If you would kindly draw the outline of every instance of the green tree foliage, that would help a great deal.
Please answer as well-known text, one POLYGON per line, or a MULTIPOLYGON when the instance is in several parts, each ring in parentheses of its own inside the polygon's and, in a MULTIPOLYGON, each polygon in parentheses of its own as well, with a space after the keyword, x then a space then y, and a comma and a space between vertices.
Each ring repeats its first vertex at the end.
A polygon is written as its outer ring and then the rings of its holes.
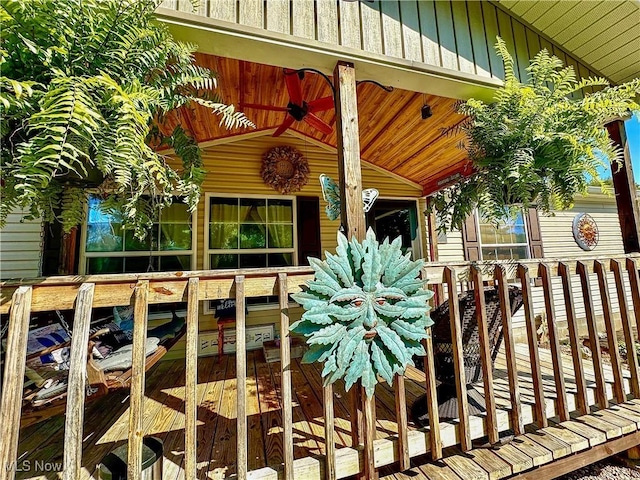
POLYGON ((371 228, 361 244, 354 238, 350 242, 339 232, 336 255, 327 252, 325 261, 313 258, 308 259, 316 274, 305 291, 292 296, 305 310, 301 320, 291 325, 291 330, 306 336, 310 347, 303 357, 303 362, 325 362, 322 374, 325 384, 330 384, 343 377, 347 391, 357 380, 361 383, 369 397, 373 396, 378 375, 392 384, 394 374, 402 374, 409 364, 413 365, 412 356, 426 354, 420 341, 427 337, 426 329, 433 324, 429 316, 429 300, 434 294, 422 288, 426 282, 420 277, 424 262, 410 260, 410 253, 402 255, 400 236, 391 243, 388 238, 379 245, 371 228))
POLYGON ((127 228, 135 229, 137 237, 143 237, 160 208, 181 195, 193 210, 198 201, 204 174, 200 151, 194 139, 179 126, 167 136, 156 126, 169 111, 195 103, 208 107, 229 128, 252 125, 243 114, 224 104, 215 93, 216 81, 214 72, 194 64, 194 46, 174 41, 165 26, 153 19, 158 0, 3 0, 0 6, 2 33, 0 44, 0 131, 2 139, 0 226, 9 212, 19 206, 29 209, 30 216, 53 220, 57 212, 66 230, 81 222, 86 187, 99 185, 107 208, 123 211, 127 228), (155 150, 169 146, 183 162, 179 171, 170 168, 165 157, 155 150))
POLYGON ((490 221, 497 222, 507 214, 514 212, 514 204, 526 208, 535 204, 543 213, 571 207, 576 194, 585 194, 591 178, 599 178, 597 168, 608 162, 617 162, 623 153, 613 145, 604 126, 607 121, 640 108, 634 99, 640 92, 640 78, 612 88, 604 78, 589 78, 578 81, 572 67, 564 67, 562 61, 543 50, 529 63, 527 83, 520 83, 514 73, 514 62, 503 40, 498 38, 496 49, 505 65, 505 82, 503 87, 497 90, 494 103, 488 104, 473 98, 460 105, 459 112, 469 117, 461 126, 466 135, 465 148, 474 167, 474 173, 452 186, 435 194, 431 206, 435 209, 441 229, 461 228, 465 219, 478 205, 490 221), (584 98, 570 98, 586 90, 596 86, 594 93, 585 93, 584 98))

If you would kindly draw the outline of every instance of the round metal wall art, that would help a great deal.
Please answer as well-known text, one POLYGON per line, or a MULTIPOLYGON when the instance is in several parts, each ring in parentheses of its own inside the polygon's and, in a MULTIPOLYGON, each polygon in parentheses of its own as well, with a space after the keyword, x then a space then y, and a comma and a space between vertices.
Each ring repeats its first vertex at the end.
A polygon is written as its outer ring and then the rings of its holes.
POLYGON ((575 241, 580 248, 586 251, 591 251, 597 246, 599 239, 599 232, 598 227, 594 219, 589 214, 581 213, 576 215, 573 221, 572 230, 575 241))
POLYGON ((300 151, 290 146, 278 146, 272 148, 265 153, 262 164, 261 175, 264 182, 282 194, 286 194, 299 191, 303 186, 307 184, 309 176, 309 168, 308 163, 300 151))

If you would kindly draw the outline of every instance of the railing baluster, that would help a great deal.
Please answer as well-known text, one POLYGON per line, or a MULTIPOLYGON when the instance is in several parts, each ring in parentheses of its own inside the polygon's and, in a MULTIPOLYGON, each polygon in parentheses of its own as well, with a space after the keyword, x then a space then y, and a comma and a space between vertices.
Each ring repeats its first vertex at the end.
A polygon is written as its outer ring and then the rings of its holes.
POLYGON ((506 279, 506 270, 502 265, 496 265, 494 272, 494 277, 497 282, 497 286, 499 297, 502 322, 502 328, 505 346, 506 366, 509 384, 511 409, 510 413, 512 429, 517 436, 525 433, 522 415, 518 378, 517 363, 515 349, 515 344, 511 322, 511 308, 508 285, 506 279))
POLYGON ((278 273, 279 297, 280 321, 280 334, 281 378, 282 406, 284 461, 284 476, 285 480, 293 480, 294 475, 293 466, 293 432, 292 403, 291 368, 289 318, 288 305, 288 282, 286 273, 278 273))
POLYGON ((589 270, 587 265, 583 261, 578 261, 576 269, 581 281, 582 290, 585 307, 585 313, 593 364, 596 383, 596 400, 599 407, 603 409, 608 407, 608 401, 605 386, 604 371, 603 373, 601 351, 597 331, 592 294, 589 278, 589 270))
POLYGON ((558 266, 558 271, 562 281, 564 300, 568 326, 568 333, 571 350, 577 391, 576 396, 577 407, 580 415, 585 415, 589 412, 588 403, 587 391, 581 352, 579 333, 576 318, 572 284, 570 274, 569 266, 565 263, 560 262, 558 266))
POLYGON ((378 473, 375 467, 374 454, 374 441, 376 437, 376 422, 375 393, 370 399, 361 385, 357 385, 352 388, 357 388, 361 389, 362 407, 364 423, 364 464, 365 468, 364 472, 366 480, 378 480, 378 473))
POLYGON ((480 355, 482 366, 484 392, 485 394, 486 416, 487 432, 490 444, 496 444, 499 440, 499 436, 496 406, 493 384, 493 364, 491 354, 491 339, 489 338, 488 325, 486 313, 485 296, 482 273, 477 266, 473 265, 470 270, 472 279, 474 286, 474 293, 476 309, 476 318, 478 325, 480 348, 480 355))
POLYGON ((0 406, 0 421, 3 428, 3 433, 0 437, 0 467, 8 479, 13 466, 13 475, 15 475, 19 438, 22 399, 24 383, 25 363, 30 319, 32 295, 32 287, 28 286, 17 287, 12 297, 7 341, 4 359, 5 365, 2 387, 2 396, 0 406))
POLYGON ((640 386, 638 358, 635 352, 635 345, 627 303, 626 294, 623 278, 623 267, 620 261, 612 259, 610 263, 610 267, 614 274, 617 294, 623 330, 627 352, 627 361, 631 376, 630 380, 631 392, 635 398, 640 398, 640 386))
POLYGON ((562 361, 558 336, 554 303, 553 290, 550 269, 546 264, 540 263, 538 269, 538 274, 542 279, 542 284, 547 322, 547 326, 552 359, 556 392, 556 410, 561 421, 566 421, 570 419, 564 378, 564 370, 562 366, 562 361))
POLYGON ((364 442, 363 433, 364 427, 363 423, 362 406, 361 392, 359 388, 351 388, 349 394, 350 406, 351 438, 352 448, 357 448, 364 442))
POLYGON ((198 350, 199 282, 199 278, 190 278, 188 284, 188 290, 186 342, 185 402, 185 478, 197 478, 197 411, 198 407, 197 400, 197 370, 198 350))
POLYGON ((83 427, 86 391, 87 359, 92 304, 95 285, 91 283, 85 283, 80 286, 76 302, 73 327, 73 336, 71 340, 68 385, 64 438, 64 449, 63 459, 64 467, 63 476, 64 480, 75 480, 80 477, 82 453, 83 427))
POLYGON ((517 270, 517 275, 521 282, 523 298, 523 304, 528 341, 530 363, 535 403, 535 421, 539 428, 544 428, 548 426, 548 420, 546 414, 545 400, 541 372, 541 367, 539 357, 536 327, 529 271, 527 265, 519 264, 517 270))
POLYGON ((396 374, 394 377, 394 384, 396 415, 396 421, 398 428, 398 453, 400 468, 401 471, 409 470, 410 466, 410 459, 408 445, 408 428, 407 407, 404 378, 402 375, 396 374))
POLYGON ((127 469, 128 467, 128 478, 132 480, 142 480, 142 461, 144 402, 145 378, 145 350, 148 316, 148 304, 149 282, 145 280, 140 280, 134 289, 134 321, 132 353, 129 424, 127 469))
POLYGON ((323 406, 326 453, 326 457, 325 478, 328 480, 336 480, 337 477, 335 451, 335 428, 333 396, 333 388, 331 384, 323 387, 323 406))
POLYGON ((464 354, 462 338, 460 314, 456 278, 456 270, 452 267, 445 267, 444 272, 444 280, 447 285, 448 293, 449 318, 451 335, 453 360, 455 375, 456 392, 458 401, 458 415, 460 421, 458 425, 461 448, 464 452, 472 449, 472 444, 470 432, 468 402, 466 383, 466 376, 464 366, 464 354))
POLYGON ((440 434, 439 416, 437 396, 434 359, 432 336, 430 332, 429 335, 423 342, 425 348, 426 354, 424 358, 424 366, 426 381, 426 395, 429 420, 430 442, 430 450, 432 459, 437 460, 442 458, 442 442, 440 434))
POLYGON ((622 375, 621 364, 615 327, 613 322, 612 309, 608 286, 606 267, 601 261, 597 260, 594 263, 594 269, 597 275, 604 317, 605 328, 607 336, 611 366, 614 378, 613 390, 616 401, 620 403, 626 400, 622 375))
POLYGON ((635 259, 629 258, 626 261, 626 266, 629 276, 633 303, 636 322, 636 332, 639 339, 640 339, 640 281, 637 264, 635 259))
POLYGON ((245 291, 244 284, 245 277, 238 274, 235 278, 236 322, 236 366, 237 372, 236 376, 237 384, 237 477, 241 480, 246 480, 248 473, 248 451, 247 436, 248 432, 247 409, 247 401, 246 382, 247 378, 246 359, 245 291))

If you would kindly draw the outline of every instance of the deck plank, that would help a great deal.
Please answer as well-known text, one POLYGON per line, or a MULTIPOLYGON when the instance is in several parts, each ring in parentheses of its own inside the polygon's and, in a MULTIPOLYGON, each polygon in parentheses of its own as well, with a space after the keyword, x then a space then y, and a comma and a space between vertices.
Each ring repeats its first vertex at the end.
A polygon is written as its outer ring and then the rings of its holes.
POLYGON ((579 416, 575 417, 575 419, 587 425, 597 429, 605 433, 607 440, 608 440, 622 436, 622 431, 620 427, 613 424, 609 422, 605 421, 601 418, 589 414, 587 415, 579 416))
POLYGON ((606 434, 599 430, 583 423, 572 420, 564 422, 556 424, 574 432, 588 440, 591 447, 604 443, 606 440, 606 434))
POLYGON ((550 426, 541 430, 544 434, 549 435, 569 445, 572 453, 574 453, 589 448, 590 446, 588 439, 568 429, 554 426, 550 426))
POLYGON ((552 452, 554 460, 568 455, 572 453, 570 445, 562 440, 548 434, 544 433, 544 428, 538 431, 526 434, 526 435, 530 440, 539 444, 548 450, 552 452))
POLYGON ((489 449, 483 448, 480 448, 466 452, 474 461, 487 472, 490 480, 498 480, 506 477, 512 475, 512 469, 510 465, 489 449))
POLYGON ((530 439, 526 435, 522 435, 514 439, 514 440, 511 444, 525 454, 531 457, 534 467, 548 463, 553 460, 553 456, 552 452, 530 439))
POLYGON ((510 465, 514 474, 527 470, 533 467, 533 458, 511 444, 507 444, 493 450, 501 458, 510 465))
POLYGON ((448 456, 443 458, 443 462, 453 470, 457 475, 466 480, 489 480, 489 474, 484 469, 471 459, 469 455, 465 454, 455 454, 457 455, 448 456))
MULTIPOLYGON (((573 420, 561 423, 551 417, 555 396, 550 352, 539 348, 543 390, 551 423, 544 440, 531 433, 498 448, 455 459, 457 471, 492 479, 504 477, 505 464, 516 474, 546 463, 554 456, 544 445, 555 447, 556 459, 560 457, 559 450, 581 453, 587 446, 593 448, 631 431, 635 432, 640 424, 640 400, 631 400, 585 417, 574 416, 573 420)), ((198 378, 198 479, 213 479, 227 477, 235 472, 235 356, 226 354, 219 365, 213 358, 199 359, 198 378)), ((260 353, 248 352, 249 469, 261 469, 266 478, 276 478, 282 458, 282 438, 279 363, 267 364, 260 353)), ((168 480, 182 480, 184 476, 182 450, 184 430, 184 360, 166 360, 151 369, 147 380, 144 431, 164 438, 169 451, 164 477, 168 480)), ((292 362, 295 472, 315 478, 323 471, 322 460, 309 456, 324 454, 321 364, 304 365, 297 359, 292 362)), ((86 478, 94 472, 96 463, 109 451, 126 440, 128 430, 128 402, 119 403, 126 396, 117 393, 109 396, 106 404, 99 401, 87 405, 84 448, 82 477, 86 478)), ((376 466, 387 465, 398 457, 389 438, 397 434, 394 392, 388 385, 381 383, 376 389, 376 447, 382 449, 376 455, 376 466)), ((61 459, 62 422, 59 418, 25 429, 19 448, 27 459, 61 459)), ((348 396, 341 381, 334 385, 336 447, 336 463, 353 473, 358 463, 358 454, 344 447, 351 444, 348 396)), ((509 428, 510 397, 503 347, 496 360, 493 379, 500 431, 509 428)), ((515 348, 522 402, 523 421, 530 424, 533 420, 533 388, 526 345, 517 344, 515 348)), ((445 462, 411 468, 404 474, 396 473, 385 478, 402 479, 442 478, 452 480, 464 478, 445 462)), ((414 368, 408 368, 405 379, 407 408, 424 392, 424 373, 414 368)), ((411 456, 423 453, 428 449, 428 434, 409 424, 409 440, 411 456)), ((563 362, 568 404, 575 406, 575 382, 570 356, 569 361, 563 362)), ((595 404, 595 377, 592 368, 585 362, 585 374, 590 404, 595 404)), ((442 422, 442 436, 445 446, 455 445, 454 424, 442 422)), ((482 437, 484 417, 470 418, 472 438, 482 437)), ((612 386, 613 374, 604 364, 603 369, 609 399, 613 396, 612 386)), ((17 478, 46 478, 24 473, 17 478)), ((626 380, 625 389, 629 387, 627 372, 623 372, 626 380)))

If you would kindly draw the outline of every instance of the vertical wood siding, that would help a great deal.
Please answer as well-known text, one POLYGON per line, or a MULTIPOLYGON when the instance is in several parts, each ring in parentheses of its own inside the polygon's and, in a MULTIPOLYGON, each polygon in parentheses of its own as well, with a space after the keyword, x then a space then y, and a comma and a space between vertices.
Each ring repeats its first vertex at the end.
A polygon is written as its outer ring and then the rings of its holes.
POLYGON ((8 215, 6 226, 0 232, 0 279, 23 278, 32 278, 40 275, 41 243, 42 224, 40 220, 21 221, 22 212, 15 212, 8 215))
MULTIPOLYGON (((493 48, 497 34, 503 38, 516 61, 515 73, 522 79, 530 59, 542 48, 546 48, 570 63, 581 77, 595 76, 586 64, 567 57, 566 53, 492 3, 469 0, 378 0, 370 1, 320 0, 272 0, 217 0, 210 2, 200 2, 210 8, 200 6, 194 13, 234 24, 241 28, 247 26, 290 35, 299 39, 314 40, 334 46, 343 47, 448 69, 481 77, 504 78, 503 67, 493 48)), ((160 6, 174 10, 185 10, 189 2, 166 0, 160 6)))
MULTIPOLYGON (((324 211, 326 204, 323 200, 318 175, 325 173, 337 181, 338 177, 337 158, 335 150, 323 148, 309 141, 286 134, 274 139, 269 135, 219 145, 206 148, 202 155, 208 172, 202 189, 203 193, 236 194, 240 196, 244 194, 272 196, 279 193, 263 183, 260 173, 262 158, 265 152, 274 146, 287 145, 297 148, 309 162, 310 171, 309 182, 301 191, 292 194, 298 196, 315 196, 320 198, 321 251, 334 251, 337 244, 337 231, 339 227, 339 221, 330 221, 324 211)), ((363 164, 362 172, 363 188, 378 188, 381 197, 392 198, 420 198, 422 191, 420 187, 413 186, 363 164)), ((200 269, 204 268, 205 246, 205 217, 206 201, 203 194, 197 213, 197 261, 194 268, 200 269)), ((268 324, 277 324, 280 317, 277 308, 266 310, 251 310, 246 318, 247 325, 268 324)), ((216 324, 212 314, 200 313, 199 331, 215 330, 216 324)), ((175 345, 167 355, 167 359, 184 357, 185 346, 184 339, 175 345)), ((290 314, 292 322, 298 319, 301 314, 300 309, 292 308, 290 314)), ((419 215, 425 208, 424 201, 420 200, 419 215)), ((420 222, 419 231, 424 233, 424 223, 420 222)), ((427 251, 423 244, 423 256, 427 251)))

